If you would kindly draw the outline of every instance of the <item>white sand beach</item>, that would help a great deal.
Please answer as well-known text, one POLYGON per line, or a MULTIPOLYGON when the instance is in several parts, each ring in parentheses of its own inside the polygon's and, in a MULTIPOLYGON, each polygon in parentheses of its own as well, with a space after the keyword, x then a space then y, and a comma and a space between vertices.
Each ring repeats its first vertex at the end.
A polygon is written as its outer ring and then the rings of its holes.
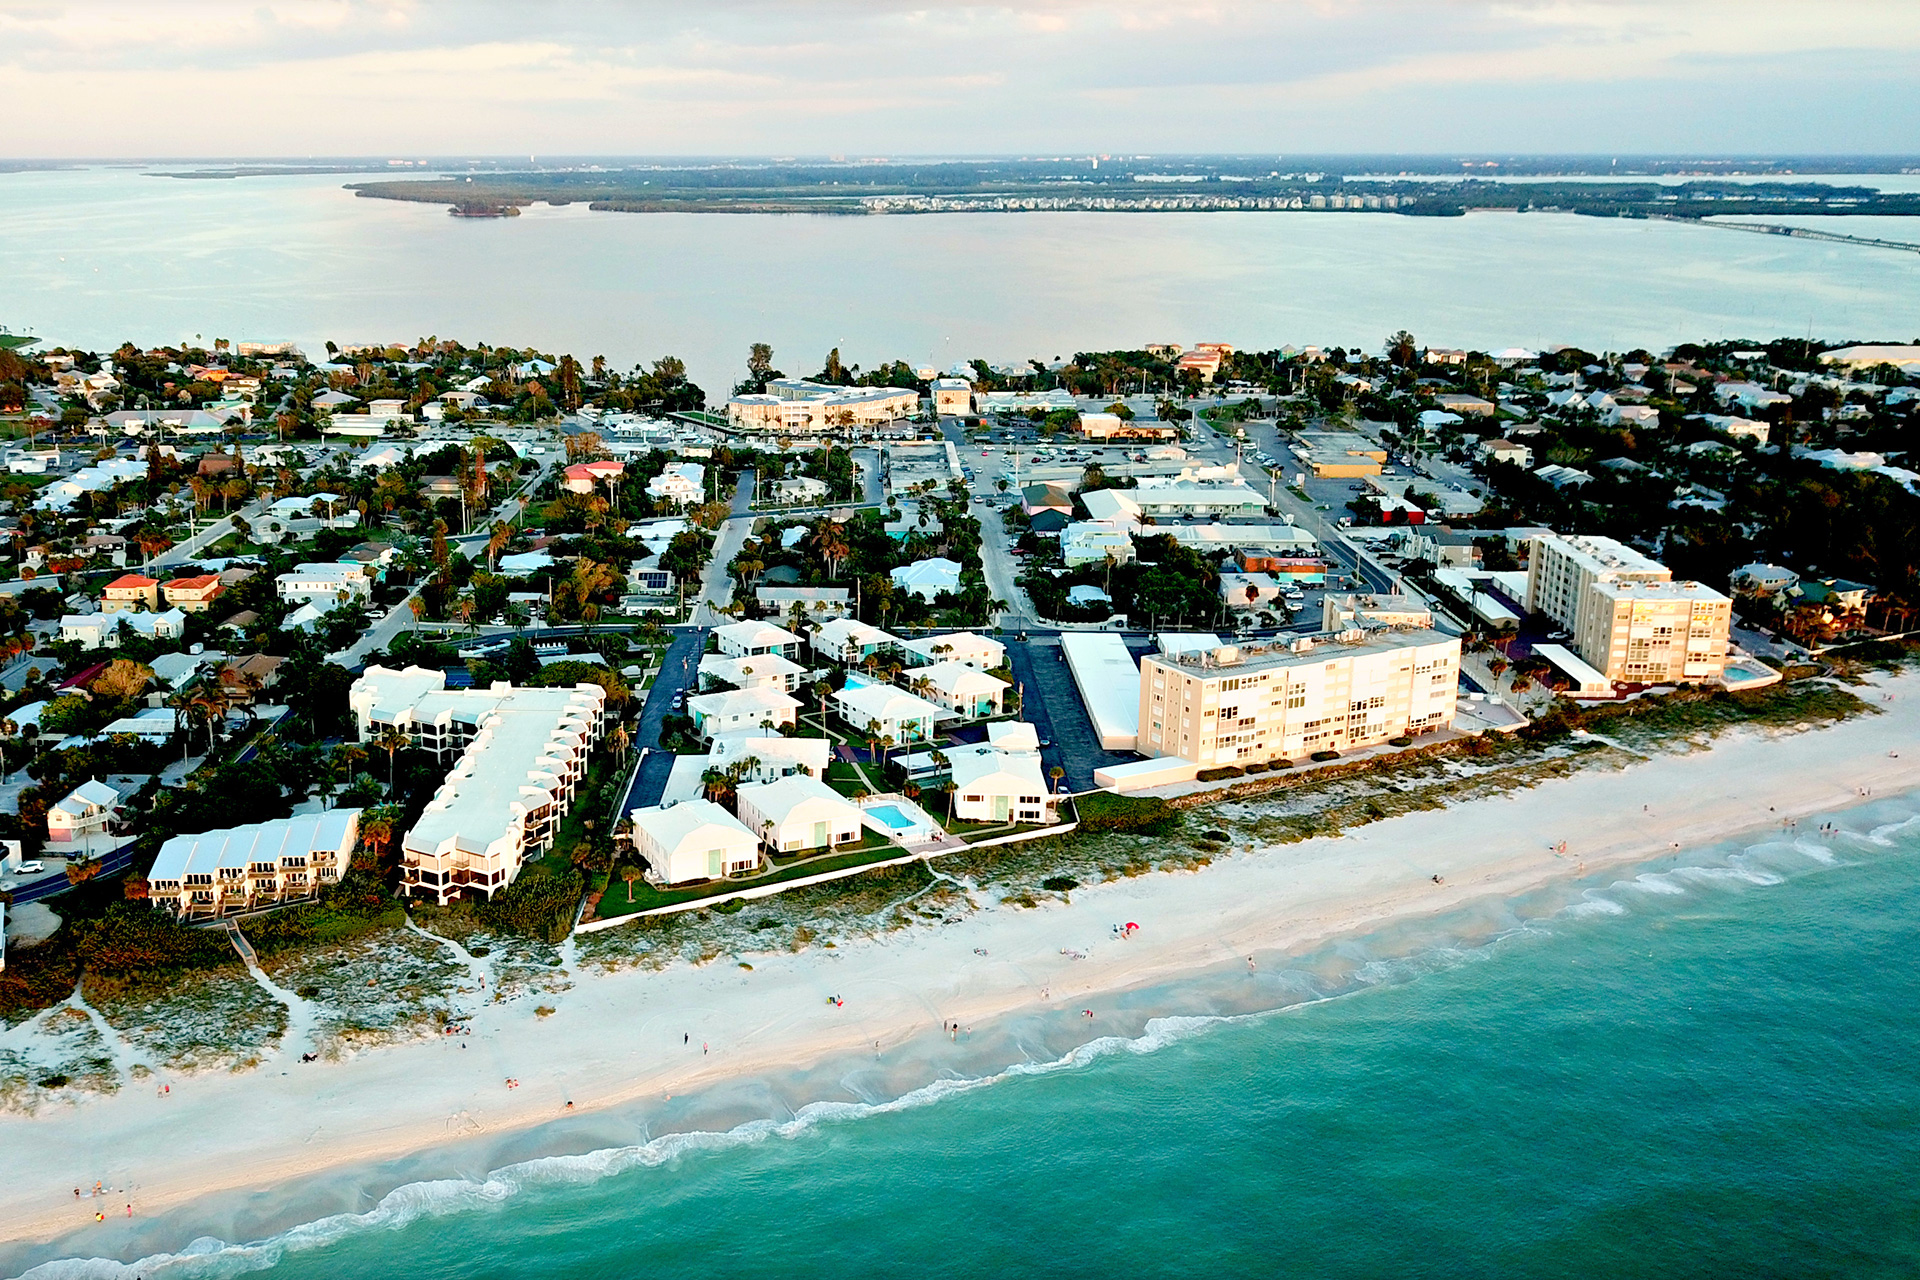
POLYGON ((74 1198, 109 1166, 133 1188, 143 1216, 225 1189, 262 1188, 335 1167, 415 1153, 480 1133, 511 1133, 575 1113, 698 1091, 725 1081, 935 1035, 947 1020, 975 1026, 1020 1010, 1093 1008, 1092 1035, 1113 993, 1256 957, 1263 961, 1335 936, 1567 879, 1860 803, 1864 787, 1881 796, 1920 787, 1920 677, 1898 677, 1863 693, 1882 713, 1802 732, 1733 731, 1709 750, 1584 772, 1513 794, 1379 821, 1348 834, 1222 858, 1200 872, 1148 875, 1085 888, 1033 910, 1001 905, 953 923, 801 952, 721 958, 709 964, 584 977, 540 1019, 532 999, 482 1007, 471 1034, 366 1051, 339 1062, 270 1061, 254 1072, 172 1077, 165 1097, 149 1083, 33 1117, 0 1117, 0 1221, 9 1240, 56 1238, 91 1223, 95 1205, 74 1198), (1129 920, 1142 926, 1129 940, 1115 939, 1111 927, 1129 920))

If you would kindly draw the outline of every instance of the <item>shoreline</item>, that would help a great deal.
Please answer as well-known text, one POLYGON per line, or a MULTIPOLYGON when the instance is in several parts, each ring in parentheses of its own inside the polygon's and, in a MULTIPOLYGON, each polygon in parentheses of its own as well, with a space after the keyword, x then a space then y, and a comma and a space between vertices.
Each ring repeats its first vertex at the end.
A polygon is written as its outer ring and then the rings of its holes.
MULTIPOLYGON (((1738 729, 1692 755, 1646 758, 1619 770, 1586 770, 1521 791, 1383 819, 1347 833, 1233 855, 1197 872, 1165 872, 1086 887, 1034 910, 995 905, 956 923, 795 953, 750 953, 751 971, 726 962, 578 974, 550 1019, 536 1017, 529 999, 476 1012, 472 1037, 415 1041, 308 1067, 275 1058, 249 1073, 179 1077, 164 1100, 140 1084, 48 1115, 0 1118, 0 1148, 8 1168, 32 1174, 0 1189, 10 1254, 85 1243, 95 1201, 60 1198, 100 1178, 132 1188, 139 1218, 183 1219, 196 1201, 355 1167, 417 1159, 476 1140, 525 1141, 556 1120, 721 1091, 728 1083, 807 1072, 837 1059, 910 1050, 954 1020, 970 1028, 1027 1013, 1057 1017, 1090 1006, 1089 1032, 1112 1035, 1116 997, 1381 927, 1516 898, 1546 886, 1842 809, 1920 787, 1920 675, 1877 682, 1897 697, 1873 713, 1822 728, 1772 733, 1738 729), (1140 921, 1135 939, 1113 939, 1112 924, 1140 921)), ((125 1253, 123 1240, 102 1234, 97 1252, 125 1253)))

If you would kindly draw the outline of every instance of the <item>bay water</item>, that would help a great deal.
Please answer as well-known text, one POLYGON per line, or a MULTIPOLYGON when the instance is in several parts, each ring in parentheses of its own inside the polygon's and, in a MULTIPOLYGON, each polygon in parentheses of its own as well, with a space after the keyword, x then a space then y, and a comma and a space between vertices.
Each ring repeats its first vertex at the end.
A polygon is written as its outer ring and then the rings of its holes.
MULTIPOLYGON (((1376 348, 1403 326, 1431 345, 1495 349, 1566 342, 1600 350, 1656 349, 1681 341, 1813 334, 1834 339, 1909 339, 1920 331, 1920 254, 1640 220, 1493 213, 1446 219, 1363 213, 973 214, 867 217, 623 214, 536 205, 511 220, 454 220, 441 206, 357 198, 343 187, 354 175, 295 175, 226 180, 173 180, 127 166, 0 174, 0 325, 87 348, 186 341, 294 339, 316 354, 325 342, 410 342, 427 335, 608 358, 618 369, 674 353, 715 400, 742 374, 748 344, 767 340, 787 373, 812 374, 834 346, 848 363, 1052 360, 1078 351, 1221 339, 1254 350, 1312 343, 1376 348)), ((1826 218, 1832 229, 1920 242, 1920 232, 1884 225, 1917 220, 1826 218)), ((1912 177, 1860 178, 1891 190, 1912 177)))
POLYGON ((1912 1276, 1920 1266, 1920 796, 1848 811, 1832 836, 1789 833, 1676 854, 1646 866, 1352 939, 1126 997, 1136 1029, 1063 1048, 1060 1025, 978 1030, 1001 1064, 882 1089, 854 1063, 798 1082, 764 1082, 731 1102, 764 1113, 717 1128, 657 1130, 661 1116, 595 1117, 602 1135, 629 1125, 629 1142, 561 1152, 381 1187, 360 1172, 359 1207, 303 1219, 244 1244, 210 1237, 102 1258, 78 1249, 25 1271, 30 1278, 171 1276, 662 1277, 1141 1275, 1168 1276, 1912 1276))

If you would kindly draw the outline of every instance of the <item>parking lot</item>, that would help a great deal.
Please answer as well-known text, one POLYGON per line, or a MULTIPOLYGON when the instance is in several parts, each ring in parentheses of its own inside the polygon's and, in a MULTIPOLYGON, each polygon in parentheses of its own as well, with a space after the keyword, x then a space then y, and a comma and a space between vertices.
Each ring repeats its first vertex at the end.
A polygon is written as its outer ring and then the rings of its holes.
POLYGON ((1092 725, 1062 654, 1057 635, 1042 635, 1024 641, 1006 639, 1009 664, 1022 694, 1022 718, 1034 724, 1040 739, 1051 744, 1042 748, 1043 765, 1051 782, 1051 769, 1057 765, 1065 770, 1064 783, 1075 792, 1092 789, 1095 768, 1125 763, 1136 758, 1132 753, 1105 751, 1100 747, 1092 725))

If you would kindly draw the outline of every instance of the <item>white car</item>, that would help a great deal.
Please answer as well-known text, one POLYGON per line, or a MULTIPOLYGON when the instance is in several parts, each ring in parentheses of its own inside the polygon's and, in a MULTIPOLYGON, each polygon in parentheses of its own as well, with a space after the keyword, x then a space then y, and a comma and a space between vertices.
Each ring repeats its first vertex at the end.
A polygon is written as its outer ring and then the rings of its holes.
POLYGON ((36 860, 22 863, 17 870, 22 874, 40 874, 45 872, 45 866, 43 862, 36 860))

